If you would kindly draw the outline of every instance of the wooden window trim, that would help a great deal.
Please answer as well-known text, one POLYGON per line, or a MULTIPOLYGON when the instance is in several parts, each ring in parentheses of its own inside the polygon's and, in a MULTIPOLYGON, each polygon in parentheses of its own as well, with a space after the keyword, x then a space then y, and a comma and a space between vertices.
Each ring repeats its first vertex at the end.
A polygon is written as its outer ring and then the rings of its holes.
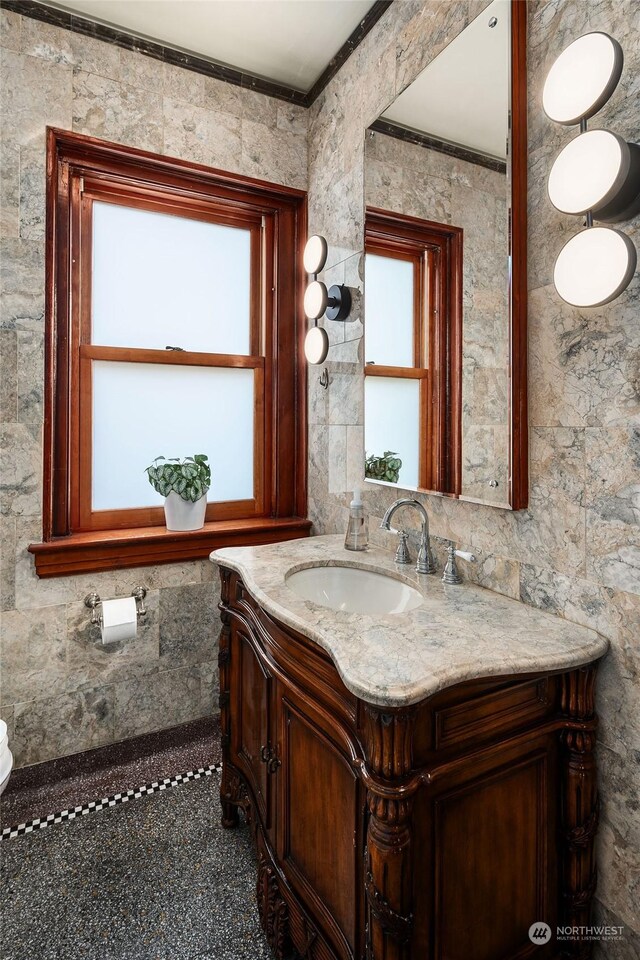
POLYGON ((306 369, 303 350, 304 327, 302 304, 305 280, 299 255, 306 238, 306 193, 300 191, 48 127, 47 156, 46 305, 43 542, 30 545, 39 577, 198 559, 219 545, 271 542, 308 534, 311 524, 306 518, 306 369), (264 395, 273 398, 272 411, 265 411, 265 486, 262 503, 255 504, 256 517, 234 518, 232 509, 210 510, 203 531, 176 533, 155 524, 163 508, 137 513, 131 525, 120 529, 82 530, 78 513, 77 462, 78 438, 73 436, 70 406, 78 388, 81 366, 103 357, 141 363, 149 351, 95 346, 78 340, 79 318, 74 315, 78 290, 72 267, 70 210, 81 210, 80 197, 72 204, 69 191, 83 181, 93 196, 114 199, 113 191, 122 192, 122 183, 141 208, 153 209, 155 184, 176 198, 176 210, 195 218, 208 219, 204 206, 210 206, 212 196, 230 220, 264 222, 273 250, 262 285, 265 303, 251 317, 273 311, 273 322, 264 329, 252 328, 252 348, 258 338, 269 337, 267 355, 272 357, 271 364, 256 356, 231 357, 203 354, 154 351, 154 362, 252 367, 264 382, 264 395))
POLYGON ((462 258, 463 232, 461 228, 423 220, 389 211, 368 207, 366 211, 365 251, 414 261, 414 363, 413 369, 364 364, 365 375, 413 377, 421 380, 419 426, 421 442, 419 489, 459 496, 461 487, 462 401, 462 258), (425 327, 423 310, 427 285, 435 287, 436 295, 431 301, 433 314, 429 319, 428 367, 423 366, 424 346, 422 339, 425 327), (426 247, 435 249, 435 257, 425 257, 426 247))
POLYGON ((34 554, 38 576, 44 578, 133 567, 139 567, 204 559, 215 549, 228 546, 253 545, 283 541, 308 536, 311 526, 311 521, 298 517, 286 518, 260 518, 251 520, 206 522, 200 531, 176 532, 157 526, 115 531, 94 531, 30 545, 29 550, 34 554))

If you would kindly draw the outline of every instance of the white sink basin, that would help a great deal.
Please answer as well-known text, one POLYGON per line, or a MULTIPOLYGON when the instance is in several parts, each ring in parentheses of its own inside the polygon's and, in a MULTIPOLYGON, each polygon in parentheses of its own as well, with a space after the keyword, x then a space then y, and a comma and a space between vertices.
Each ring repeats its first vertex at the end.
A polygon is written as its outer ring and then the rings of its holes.
POLYGON ((412 587, 394 578, 368 570, 339 566, 316 566, 297 571, 287 576, 286 581, 289 588, 299 596, 314 603, 334 610, 369 615, 403 613, 419 606, 423 599, 420 593, 412 587))

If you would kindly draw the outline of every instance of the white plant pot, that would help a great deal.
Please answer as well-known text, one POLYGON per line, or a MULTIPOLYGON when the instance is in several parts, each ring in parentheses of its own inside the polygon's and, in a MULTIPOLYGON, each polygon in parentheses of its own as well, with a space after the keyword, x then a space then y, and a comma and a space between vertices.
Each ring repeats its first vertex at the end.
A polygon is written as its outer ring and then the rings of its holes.
POLYGON ((199 500, 193 502, 184 500, 173 490, 165 499, 164 507, 167 530, 180 531, 200 530, 204 525, 207 497, 205 493, 199 500))

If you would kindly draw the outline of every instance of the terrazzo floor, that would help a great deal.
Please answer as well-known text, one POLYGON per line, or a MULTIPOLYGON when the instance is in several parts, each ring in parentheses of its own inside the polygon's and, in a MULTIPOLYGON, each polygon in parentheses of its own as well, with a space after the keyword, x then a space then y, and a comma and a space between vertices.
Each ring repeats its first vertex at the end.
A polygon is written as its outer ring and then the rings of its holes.
POLYGON ((2 843, 0 877, 2 896, 2 960, 217 960, 270 960, 271 955, 259 925, 255 904, 255 855, 247 826, 228 831, 219 826, 219 773, 207 776, 140 799, 2 843))

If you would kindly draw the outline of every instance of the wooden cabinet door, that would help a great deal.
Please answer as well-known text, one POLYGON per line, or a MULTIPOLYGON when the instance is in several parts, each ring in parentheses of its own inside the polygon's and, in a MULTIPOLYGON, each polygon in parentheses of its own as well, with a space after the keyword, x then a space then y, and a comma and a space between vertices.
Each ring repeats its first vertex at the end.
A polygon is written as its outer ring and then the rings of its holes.
POLYGON ((266 831, 271 831, 273 814, 268 764, 272 748, 270 732, 271 724, 273 679, 257 645, 248 630, 234 622, 231 627, 230 680, 231 717, 230 742, 231 761, 245 776, 251 787, 256 800, 258 814, 266 831))
POLYGON ((558 944, 534 945, 527 936, 531 924, 546 922, 554 931, 557 921, 558 744, 556 735, 535 735, 517 744, 479 752, 465 764, 452 764, 442 778, 434 778, 434 788, 419 790, 413 808, 414 837, 414 955, 422 960, 526 960, 546 960, 557 956, 558 944))
POLYGON ((346 730, 332 717, 298 692, 278 683, 275 693, 276 711, 277 749, 280 762, 276 778, 278 793, 277 853, 288 882, 312 911, 337 957, 349 958, 361 955, 359 931, 363 910, 363 884, 362 877, 364 845, 362 820, 363 792, 351 761, 359 749, 346 730))

